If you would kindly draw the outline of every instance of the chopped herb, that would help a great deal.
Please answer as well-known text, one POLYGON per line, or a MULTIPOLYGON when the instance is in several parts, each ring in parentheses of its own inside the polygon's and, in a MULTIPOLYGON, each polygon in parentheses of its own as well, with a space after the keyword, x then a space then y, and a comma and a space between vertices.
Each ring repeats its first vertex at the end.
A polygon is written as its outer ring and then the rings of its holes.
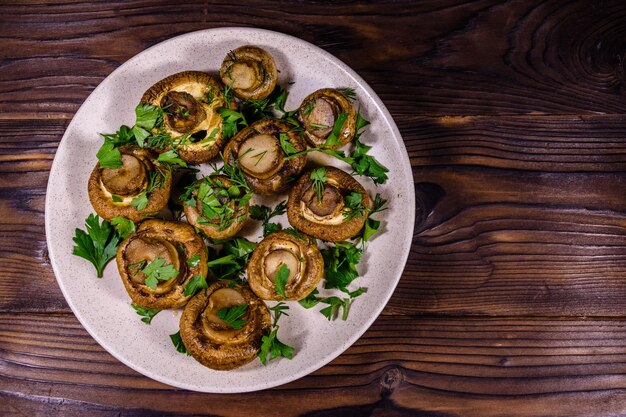
POLYGON ((134 198, 133 198, 131 202, 131 206, 136 208, 138 211, 142 210, 146 208, 149 202, 149 201, 146 190, 140 194, 134 198))
POLYGON ((356 267, 361 258, 363 250, 357 247, 353 244, 349 242, 340 242, 327 249, 322 249, 321 253, 324 260, 325 274, 326 279, 325 288, 337 288, 344 292, 349 293, 348 287, 352 281, 356 279, 359 274, 356 267))
POLYGON ((351 99, 356 99, 356 91, 352 88, 341 88, 337 90, 339 91, 348 98, 351 99))
POLYGON ((269 309, 274 313, 273 329, 269 335, 263 335, 261 347, 259 354, 259 358, 263 365, 267 365, 267 357, 269 354, 269 361, 273 360, 279 357, 284 357, 288 359, 292 359, 295 350, 294 348, 283 343, 278 339, 277 335, 279 328, 277 323, 282 314, 288 315, 283 312, 289 308, 281 302, 274 307, 269 309))
POLYGON ((266 150, 254 155, 250 156, 251 159, 257 159, 256 163, 254 165, 256 166, 263 158, 267 153, 267 150, 266 150))
POLYGON ((105 139, 103 144, 96 154, 101 168, 118 168, 122 166, 122 159, 120 151, 116 148, 114 143, 110 139, 105 139))
POLYGON ((220 279, 227 280, 238 279, 245 270, 250 256, 257 244, 246 239, 237 237, 224 242, 219 253, 209 247, 210 253, 209 259, 212 259, 207 264, 212 273, 220 279))
POLYGON ((281 230, 282 227, 276 223, 270 223, 269 220, 274 217, 284 214, 286 210, 286 201, 281 201, 273 210, 269 207, 265 206, 254 205, 250 206, 250 218, 257 220, 261 220, 263 223, 263 235, 264 237, 274 232, 281 230))
POLYGON ((279 136, 280 145, 283 151, 286 155, 291 155, 297 153, 297 151, 293 144, 289 141, 289 136, 285 133, 280 133, 279 136))
POLYGON ((370 217, 374 214, 383 211, 387 209, 387 200, 382 198, 380 194, 376 194, 372 210, 369 214, 364 227, 362 237, 363 241, 368 241, 378 230, 380 226, 381 222, 370 217))
POLYGON ((110 222, 115 229, 118 234, 122 239, 127 237, 130 234, 135 232, 136 227, 133 221, 121 216, 118 216, 111 219, 110 222))
POLYGON ((200 254, 194 254, 191 258, 187 259, 187 263, 190 267, 194 268, 198 266, 200 261, 200 254))
POLYGON ((222 134, 224 139, 226 140, 232 137, 236 133, 238 132, 241 126, 249 126, 243 114, 239 112, 229 109, 225 107, 222 107, 217 109, 218 114, 222 117, 222 134))
POLYGON ((206 278, 200 275, 194 275, 189 281, 186 285, 183 294, 186 296, 192 296, 196 294, 200 290, 209 287, 207 283, 206 278))
POLYGON ((178 275, 179 271, 175 269, 172 264, 165 265, 166 260, 163 258, 155 258, 152 262, 148 263, 141 271, 146 277, 144 284, 153 290, 157 290, 158 281, 166 281, 171 279, 178 275))
POLYGON ((334 124, 331 132, 326 139, 323 145, 324 147, 328 147, 341 146, 342 144, 339 138, 340 137, 342 128, 349 114, 347 113, 341 113, 337 118, 334 124))
POLYGON ((315 101, 313 100, 309 100, 311 101, 307 101, 301 109, 301 115, 302 113, 305 117, 306 116, 310 115, 313 110, 315 106, 315 101))
POLYGON ((162 162, 167 163, 179 165, 183 167, 187 167, 187 166, 186 162, 181 159, 180 158, 178 154, 175 149, 171 149, 167 151, 160 154, 157 159, 158 162, 162 162))
POLYGON ((177 332, 177 333, 170 335, 170 338, 177 351, 184 354, 189 355, 189 354, 182 340, 180 333, 180 331, 177 332))
POLYGON ((341 298, 333 296, 332 297, 328 297, 319 301, 330 305, 320 310, 320 313, 325 316, 329 320, 335 320, 338 316, 339 310, 343 309, 342 317, 341 317, 344 322, 347 318, 349 311, 351 300, 350 298, 341 298))
POLYGON ((345 206, 343 210, 343 216, 347 219, 351 219, 357 217, 366 217, 368 210, 363 204, 362 194, 358 192, 352 192, 345 196, 345 206))
POLYGON ((310 179, 312 180, 312 184, 317 193, 318 201, 321 202, 322 200, 322 194, 324 190, 324 185, 328 179, 326 175, 326 170, 324 167, 320 167, 313 170, 310 175, 310 179))
POLYGON ((299 304, 304 307, 304 308, 309 309, 313 307, 318 304, 320 300, 316 297, 319 293, 319 292, 316 287, 312 292, 308 294, 305 298, 299 301, 299 304))
POLYGON ((323 124, 311 123, 308 125, 316 129, 326 129, 330 127, 330 126, 323 124))
POLYGON ((124 200, 120 197, 116 195, 113 195, 112 193, 112 201, 114 202, 118 202, 118 203, 123 201, 124 200))
POLYGON ((138 315, 142 317, 141 321, 147 324, 150 324, 155 315, 159 313, 161 310, 146 308, 133 304, 131 304, 132 308, 135 310, 138 315))
POLYGON ((217 317, 224 321, 233 329, 237 330, 247 323, 247 320, 241 318, 245 313, 247 309, 248 305, 247 304, 235 305, 237 306, 227 307, 221 308, 217 313, 217 317))
POLYGON ((286 298, 285 291, 286 284, 288 280, 290 274, 290 270, 286 264, 282 263, 276 275, 274 280, 275 288, 275 293, 279 295, 284 298, 286 298))
POLYGON ((87 260, 93 264, 96 269, 97 277, 101 279, 104 268, 108 262, 116 256, 118 246, 120 239, 115 232, 110 223, 103 219, 100 224, 100 218, 96 215, 90 213, 85 222, 87 232, 80 229, 76 228, 73 240, 75 244, 72 253, 87 260))
POLYGON ((356 147, 350 158, 351 160, 350 164, 353 170, 359 175, 367 176, 371 177, 376 184, 384 184, 388 178, 386 174, 389 170, 381 164, 373 157, 367 154, 371 147, 363 144, 357 139, 355 142, 356 147))

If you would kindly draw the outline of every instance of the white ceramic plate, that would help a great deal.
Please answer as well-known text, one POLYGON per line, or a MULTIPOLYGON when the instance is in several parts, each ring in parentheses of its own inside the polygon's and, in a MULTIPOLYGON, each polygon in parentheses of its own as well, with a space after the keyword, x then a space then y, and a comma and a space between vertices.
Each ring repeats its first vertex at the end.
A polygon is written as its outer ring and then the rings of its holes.
MULTIPOLYGON (((339 355, 360 337, 381 312, 396 287, 408 256, 414 220, 414 195, 412 175, 406 150, 396 126, 384 105, 370 87, 350 68, 327 52, 300 39, 270 31, 245 28, 224 28, 189 33, 158 44, 135 56, 112 73, 98 86, 79 109, 64 135, 54 160, 47 189, 45 219, 47 239, 51 262, 59 285, 71 309, 90 334, 112 355, 130 367, 151 378, 180 388, 213 393, 243 392, 264 389, 293 381, 321 367, 339 355), (293 360, 281 358, 264 366, 257 360, 234 371, 215 371, 202 366, 192 358, 176 352, 168 335, 178 331, 180 311, 164 311, 157 315, 150 326, 142 323, 131 307, 113 259, 107 267, 103 279, 97 279, 91 263, 72 255, 74 228, 84 228, 84 219, 92 212, 87 193, 88 176, 96 163, 96 153, 102 142, 100 132, 113 132, 122 124, 133 125, 134 108, 145 90, 162 78, 183 70, 202 70, 216 73, 227 52, 245 44, 253 44, 266 49, 273 55, 280 70, 279 83, 290 91, 286 109, 295 109, 306 95, 322 87, 353 87, 356 91, 362 114, 372 122, 361 141, 374 146, 371 153, 390 170, 386 185, 375 187, 369 178, 357 177, 372 194, 378 192, 390 201, 390 209, 378 215, 384 222, 381 233, 370 242, 359 268, 362 276, 352 285, 368 287, 368 292, 354 301, 347 321, 327 321, 319 312, 320 306, 307 311, 295 302, 290 302, 290 316, 281 318, 279 339, 297 349, 293 360)), ((349 170, 349 166, 328 157, 323 162, 349 170)), ((259 241, 260 232, 254 231, 246 237, 259 241)))

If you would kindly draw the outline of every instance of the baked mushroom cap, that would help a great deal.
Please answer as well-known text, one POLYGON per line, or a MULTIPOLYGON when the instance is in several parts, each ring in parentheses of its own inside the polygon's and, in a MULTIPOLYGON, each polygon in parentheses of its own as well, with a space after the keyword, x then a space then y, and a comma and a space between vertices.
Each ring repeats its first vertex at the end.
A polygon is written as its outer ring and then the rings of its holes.
POLYGON ((224 150, 224 160, 233 166, 236 162, 242 170, 247 183, 255 193, 268 195, 278 193, 285 190, 293 180, 302 170, 306 163, 306 154, 290 158, 281 147, 281 137, 292 145, 296 153, 306 150, 306 144, 300 135, 293 131, 293 126, 286 122, 272 119, 262 119, 243 129, 232 138, 224 150))
POLYGON ((95 167, 90 176, 88 183, 88 193, 91 204, 98 215, 108 220, 118 216, 122 216, 137 222, 159 213, 166 205, 168 201, 171 187, 172 177, 170 170, 160 165, 154 152, 136 147, 128 146, 118 148, 121 154, 122 166, 118 168, 101 168, 99 162, 95 167), (132 205, 133 199, 141 197, 144 192, 148 202, 140 211, 132 205), (150 188, 151 176, 155 177, 158 185, 150 188))
POLYGON ((250 99, 255 100, 263 99, 270 95, 277 83, 278 73, 274 60, 268 52, 256 46, 242 46, 228 53, 223 62, 220 69, 220 76, 223 83, 231 88, 236 97, 246 100, 250 99))
POLYGON ((164 120, 162 133, 166 133, 175 139, 173 144, 180 158, 191 164, 199 164, 207 161, 216 156, 223 146, 224 140, 222 130, 222 118, 216 111, 222 107, 230 107, 230 103, 225 103, 223 93, 223 87, 219 80, 209 74, 198 71, 184 71, 167 77, 150 87, 143 95, 141 102, 151 104, 164 110, 164 120))
POLYGON ((334 89, 320 89, 311 94, 304 99, 298 110, 297 117, 302 124, 305 130, 304 135, 307 141, 314 147, 322 147, 332 149, 338 149, 351 141, 354 137, 356 130, 357 113, 354 107, 350 100, 341 91, 334 89), (331 143, 327 143, 329 137, 333 132, 335 125, 341 117, 343 121, 337 129, 331 143))
POLYGON ((191 296, 184 295, 185 287, 192 277, 199 275, 206 278, 208 271, 206 250, 202 239, 189 224, 180 222, 167 221, 156 219, 150 219, 141 223, 135 232, 130 235, 122 242, 118 248, 116 260, 119 272, 123 283, 134 304, 147 308, 156 309, 162 309, 177 308, 185 305, 191 296), (147 276, 144 272, 154 261, 170 270, 174 267, 175 275, 167 280, 157 280, 156 289, 150 287, 146 282, 147 276))
POLYGON ((271 333, 271 320, 268 308, 247 286, 236 286, 232 287, 226 282, 216 282, 192 298, 186 306, 180 319, 180 334, 187 351, 200 363, 210 368, 218 370, 227 370, 239 367, 251 361, 256 358, 260 349, 262 336, 271 333), (245 310, 239 318, 241 327, 237 329, 219 317, 220 310, 245 305, 245 310))
POLYGON ((322 183, 314 181, 311 177, 312 171, 304 173, 293 187, 290 193, 287 205, 287 212, 289 223, 295 228, 307 234, 326 241, 339 242, 353 237, 359 233, 364 225, 372 205, 371 200, 364 187, 349 174, 337 168, 331 167, 324 167, 326 180, 322 183), (360 204, 361 210, 354 210, 346 203, 348 199, 354 200, 354 193, 360 194, 360 204))
POLYGON ((244 225, 248 218, 249 200, 252 193, 248 194, 241 187, 237 187, 229 178, 223 175, 213 175, 201 179, 192 184, 189 197, 183 204, 185 215, 189 223, 213 239, 224 239, 234 236, 244 225))
POLYGON ((315 242, 305 235, 295 236, 289 233, 281 231, 269 235, 260 242, 254 251, 248 264, 247 271, 249 285, 256 295, 265 300, 300 300, 306 297, 318 284, 323 276, 324 264, 322 256, 315 242), (283 297, 276 292, 276 278, 280 270, 286 266, 288 273, 283 297))

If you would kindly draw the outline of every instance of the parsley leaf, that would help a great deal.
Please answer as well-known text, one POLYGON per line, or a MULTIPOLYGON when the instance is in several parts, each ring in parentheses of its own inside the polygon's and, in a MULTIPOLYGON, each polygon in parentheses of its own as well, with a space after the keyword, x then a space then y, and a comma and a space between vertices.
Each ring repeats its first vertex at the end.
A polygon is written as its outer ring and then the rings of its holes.
POLYGON ((175 164, 179 165, 183 167, 187 167, 187 166, 186 162, 181 159, 180 158, 178 154, 175 149, 171 149, 167 151, 160 154, 157 159, 158 162, 162 162, 175 164))
POLYGON ((337 288, 344 292, 348 293, 347 288, 353 280, 359 276, 356 266, 359 262, 361 258, 363 250, 348 242, 340 242, 327 249, 322 249, 321 253, 324 260, 326 282, 324 288, 337 288))
POLYGON ((282 263, 274 279, 275 289, 275 293, 281 296, 281 297, 286 298, 285 291, 286 284, 288 280, 290 274, 290 270, 286 264, 282 263))
POLYGON ((319 293, 319 291, 315 287, 312 292, 308 294, 305 298, 299 301, 299 304, 304 307, 304 308, 309 309, 313 307, 318 304, 320 300, 316 297, 319 293))
POLYGON ((143 307, 133 304, 131 304, 132 308, 135 310, 138 315, 142 317, 141 321, 147 324, 150 324, 155 315, 159 313, 161 310, 147 308, 143 307))
POLYGON ((277 335, 279 327, 277 323, 282 314, 288 315, 284 311, 290 308, 281 302, 274 307, 269 309, 274 313, 273 329, 269 335, 263 335, 261 347, 259 354, 259 358, 263 365, 267 365, 267 358, 268 354, 270 361, 279 357, 284 357, 288 359, 292 359, 295 350, 294 348, 283 343, 278 339, 277 335))
POLYGON ((270 223, 271 218, 284 214, 287 206, 286 201, 282 201, 273 209, 267 206, 261 205, 252 205, 249 209, 250 217, 255 220, 259 220, 263 222, 263 237, 282 229, 282 225, 275 223, 270 223))
POLYGON ((362 237, 363 241, 368 241, 378 230, 380 226, 381 222, 370 217, 374 214, 383 211, 387 209, 387 200, 382 198, 380 194, 376 194, 374 201, 373 207, 367 218, 366 222, 364 226, 362 237))
POLYGON ((289 141, 289 136, 285 133, 280 133, 279 135, 279 139, 280 145, 283 151, 286 155, 291 155, 297 153, 297 151, 293 144, 289 141))
POLYGON ((326 175, 326 170, 324 167, 320 167, 313 170, 310 175, 310 179, 313 181, 313 186, 317 193, 318 201, 322 202, 322 194, 324 190, 324 184, 328 179, 326 175))
POLYGON ((105 139, 103 144, 96 154, 101 168, 118 168, 122 166, 122 159, 120 151, 116 148, 114 142, 108 139, 105 139))
POLYGON ((241 126, 249 126, 243 114, 239 112, 229 109, 225 107, 217 108, 217 112, 222 118, 222 133, 224 140, 228 139, 238 132, 241 126))
POLYGON ((207 283, 206 278, 200 275, 194 275, 189 281, 186 285, 183 294, 186 296, 192 296, 196 294, 200 290, 204 288, 209 288, 207 283))
POLYGON ((224 242, 220 251, 218 252, 211 248, 209 248, 210 255, 208 259, 212 259, 207 264, 212 273, 220 279, 227 280, 240 277, 247 266, 248 260, 257 245, 257 244, 246 239, 237 237, 224 242))
POLYGON ((93 264, 96 269, 97 277, 101 279, 104 268, 108 262, 116 256, 118 244, 120 240, 110 224, 110 223, 103 219, 101 224, 98 215, 90 214, 85 221, 87 232, 80 229, 76 228, 73 240, 75 244, 72 253, 87 260, 93 264))
POLYGON ((140 194, 131 200, 131 206, 136 208, 138 210, 142 210, 146 208, 149 202, 147 195, 145 191, 140 194))
POLYGON ((196 253, 191 258, 187 259, 187 264, 191 267, 197 267, 200 261, 200 254, 196 253))
POLYGON ((358 192, 352 192, 345 197, 345 206, 342 213, 345 219, 351 219, 357 217, 366 217, 368 210, 363 204, 362 194, 358 192))
POLYGON ((166 260, 163 258, 156 258, 140 271, 147 276, 146 277, 144 284, 153 290, 157 290, 157 285, 159 280, 166 281, 178 275, 179 271, 175 269, 172 264, 165 265, 166 260))
POLYGON ((237 330, 247 323, 247 320, 241 318, 245 313, 248 306, 247 304, 241 304, 234 306, 221 308, 217 313, 218 318, 224 321, 233 329, 237 330))
POLYGON ((136 227, 133 221, 121 216, 118 216, 111 219, 110 222, 115 229, 117 233, 122 239, 126 238, 129 234, 134 233, 136 229, 136 227))
POLYGON ((339 310, 342 309, 343 310, 342 319, 344 322, 348 316, 351 299, 349 298, 341 298, 333 296, 334 297, 327 297, 319 301, 330 305, 320 310, 320 313, 325 316, 329 320, 335 320, 338 316, 339 310))
POLYGON ((341 113, 337 118, 333 126, 332 132, 331 132, 322 146, 327 147, 342 146, 342 143, 339 138, 341 134, 341 130, 345 122, 349 115, 348 113, 341 113))
POLYGON ((177 351, 184 354, 189 355, 189 354, 182 340, 180 333, 180 331, 177 332, 177 333, 170 335, 170 338, 177 351))

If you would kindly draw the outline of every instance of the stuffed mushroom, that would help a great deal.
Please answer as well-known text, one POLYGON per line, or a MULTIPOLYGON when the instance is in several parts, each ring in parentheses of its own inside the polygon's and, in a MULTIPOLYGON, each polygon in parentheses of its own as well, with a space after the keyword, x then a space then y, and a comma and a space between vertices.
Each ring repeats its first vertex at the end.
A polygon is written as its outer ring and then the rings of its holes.
POLYGON ((149 150, 130 146, 118 148, 121 156, 121 166, 114 168, 102 168, 99 162, 91 173, 88 183, 88 193, 91 204, 98 215, 108 220, 118 216, 125 217, 136 222, 157 214, 166 206, 170 193, 172 178, 171 172, 157 161, 156 154, 149 150))
POLYGON ((223 62, 220 69, 220 76, 223 83, 231 88, 236 97, 245 100, 260 100, 265 98, 271 94, 277 84, 278 72, 274 60, 268 52, 258 47, 252 46, 242 46, 228 53, 223 62))
POLYGON ((319 89, 305 98, 298 110, 297 117, 305 129, 304 136, 311 146, 332 149, 337 149, 347 144, 354 138, 356 131, 357 114, 350 100, 338 89, 319 89))
POLYGON ((269 235, 258 244, 251 257, 247 269, 248 281, 251 288, 259 297, 265 300, 300 300, 306 297, 319 283, 323 275, 324 265, 322 256, 315 242, 305 235, 293 234, 281 231, 269 235))
POLYGON ((116 260, 122 281, 134 304, 146 308, 162 310, 183 307, 193 294, 189 293, 185 294, 185 289, 192 279, 205 279, 208 272, 206 250, 202 239, 189 224, 155 219, 150 219, 141 223, 135 232, 131 234, 119 245, 116 260))
POLYGON ((159 133, 169 134, 173 139, 172 145, 182 160, 192 164, 199 164, 208 161, 219 153, 225 141, 223 136, 222 119, 217 110, 223 107, 231 107, 235 104, 225 102, 222 84, 214 77, 209 74, 198 71, 184 71, 170 76, 156 83, 144 93, 141 102, 153 105, 163 110, 163 124, 159 133))
POLYGON ((185 215, 189 223, 201 231, 207 236, 214 239, 226 239, 235 235, 243 226, 248 217, 249 200, 253 193, 247 193, 244 187, 237 187, 226 175, 211 175, 197 181, 188 188, 183 204, 185 215))
POLYGON ((361 184, 350 175, 340 169, 332 167, 320 167, 303 174, 291 190, 287 205, 287 212, 289 223, 295 228, 307 234, 326 241, 339 242, 354 237, 360 232, 364 225, 372 205, 370 197, 361 184))
POLYGON ((267 306, 246 286, 233 286, 226 282, 216 282, 200 292, 186 305, 180 320, 180 334, 187 351, 199 362, 205 366, 218 370, 230 370, 241 366, 253 360, 257 357, 260 350, 262 337, 270 333, 271 329, 271 318, 267 306))
POLYGON ((230 141, 224 151, 224 157, 226 162, 232 165, 237 164, 242 170, 247 183, 255 193, 268 195, 283 192, 306 165, 306 154, 295 155, 307 149, 305 143, 298 133, 293 131, 293 126, 283 121, 268 119, 264 119, 254 123, 237 133, 230 141))

